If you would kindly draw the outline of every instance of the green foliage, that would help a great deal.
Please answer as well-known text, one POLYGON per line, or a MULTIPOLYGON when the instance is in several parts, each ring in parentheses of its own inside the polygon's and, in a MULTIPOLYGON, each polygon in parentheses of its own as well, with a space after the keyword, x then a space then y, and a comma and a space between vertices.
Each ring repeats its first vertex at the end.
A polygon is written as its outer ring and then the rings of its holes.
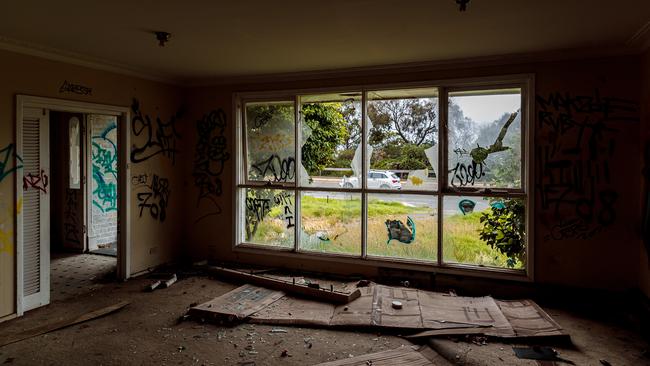
POLYGON ((483 226, 479 234, 480 239, 484 241, 489 246, 498 250, 508 257, 508 266, 513 268, 517 261, 525 262, 525 208, 523 200, 514 198, 512 199, 497 200, 504 205, 495 205, 481 214, 480 221, 483 226))
POLYGON ((337 155, 333 164, 332 167, 337 168, 350 168, 352 160, 353 160, 355 152, 355 148, 351 148, 349 149, 341 150, 337 155))
POLYGON ((349 133, 346 126, 348 123, 341 112, 341 103, 320 103, 316 104, 306 104, 302 106, 302 114, 305 122, 312 130, 311 136, 307 140, 302 149, 302 164, 310 175, 316 174, 322 169, 330 166, 334 163, 337 147, 344 143, 349 133))
POLYGON ((420 145, 408 144, 399 145, 389 145, 375 151, 372 169, 380 169, 413 170, 430 168, 427 158, 423 151, 431 146, 427 144, 420 145))

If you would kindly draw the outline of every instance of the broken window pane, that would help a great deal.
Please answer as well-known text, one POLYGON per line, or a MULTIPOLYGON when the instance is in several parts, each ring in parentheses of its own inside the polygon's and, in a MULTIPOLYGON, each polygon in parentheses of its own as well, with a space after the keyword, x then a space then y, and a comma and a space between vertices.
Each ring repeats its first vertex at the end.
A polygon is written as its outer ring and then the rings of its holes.
POLYGON ((448 118, 448 175, 449 183, 452 187, 495 188, 521 188, 522 180, 522 163, 521 154, 522 140, 521 117, 521 89, 516 89, 484 90, 455 92, 449 93, 448 118))
POLYGON ((438 88, 420 88, 413 89, 372 91, 368 93, 367 116, 369 134, 367 152, 371 169, 368 178, 368 189, 400 190, 437 190, 438 136, 438 88))
POLYGON ((341 253, 357 255, 361 255, 361 195, 357 193, 339 192, 318 192, 302 192, 301 201, 301 223, 302 227, 300 248, 304 250, 333 253, 341 253))
POLYGON ((360 188, 361 168, 361 161, 359 144, 361 139, 361 92, 351 92, 349 93, 336 93, 306 96, 301 97, 302 138, 301 145, 301 161, 302 165, 301 186, 336 188, 360 188))
POLYGON ((243 232, 244 238, 247 243, 268 245, 286 247, 294 247, 295 225, 295 203, 293 191, 272 189, 255 189, 247 188, 242 190, 246 198, 241 200, 242 204, 242 211, 245 216, 243 232))
POLYGON ((248 179, 254 181, 266 181, 276 183, 295 182, 295 123, 294 102, 280 102, 246 103, 246 151, 248 179))
POLYGON ((368 220, 367 251, 368 255, 391 257, 431 261, 437 261, 437 197, 428 195, 386 194, 368 194, 368 220))
POLYGON ((495 267, 520 269, 525 267, 526 238, 525 231, 525 200, 517 198, 489 197, 469 197, 445 196, 443 203, 443 261, 495 267))

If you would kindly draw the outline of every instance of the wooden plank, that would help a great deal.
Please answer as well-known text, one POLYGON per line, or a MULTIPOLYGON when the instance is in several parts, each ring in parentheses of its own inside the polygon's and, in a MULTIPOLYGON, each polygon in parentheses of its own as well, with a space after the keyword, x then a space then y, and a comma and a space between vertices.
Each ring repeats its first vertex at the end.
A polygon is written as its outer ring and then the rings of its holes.
POLYGON ((476 335, 485 334, 486 328, 484 327, 467 327, 463 328, 453 328, 441 329, 429 330, 421 332, 411 335, 404 337, 410 339, 422 338, 436 336, 462 335, 476 335))
POLYGON ((205 270, 214 275, 254 284, 265 287, 297 295, 305 296, 323 301, 338 303, 348 303, 360 296, 360 291, 357 289, 349 293, 329 289, 313 288, 305 285, 263 276, 220 267, 209 267, 205 270))
POLYGON ((284 292, 269 289, 250 285, 244 285, 205 303, 190 308, 189 315, 210 319, 226 317, 230 320, 240 319, 245 319, 250 315, 263 309, 286 295, 284 292))
POLYGON ((308 325, 329 326, 336 305, 332 304, 308 299, 285 296, 272 304, 250 316, 250 322, 264 324, 291 325, 308 325))
POLYGON ((129 302, 119 302, 119 303, 92 311, 73 318, 66 319, 47 324, 20 332, 19 333, 11 334, 0 337, 0 347, 34 337, 84 322, 98 318, 120 310, 129 304, 129 302))
POLYGON ((396 365, 405 366, 430 366, 435 364, 432 361, 419 351, 419 347, 401 347, 397 349, 368 354, 339 360, 330 362, 322 363, 314 366, 366 366, 370 365, 375 366, 392 366, 396 365))

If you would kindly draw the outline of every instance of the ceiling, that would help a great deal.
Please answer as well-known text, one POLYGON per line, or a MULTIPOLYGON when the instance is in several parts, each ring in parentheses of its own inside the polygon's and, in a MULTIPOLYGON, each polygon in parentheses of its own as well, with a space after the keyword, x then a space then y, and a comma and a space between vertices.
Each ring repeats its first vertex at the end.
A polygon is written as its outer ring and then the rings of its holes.
POLYGON ((460 12, 454 0, 301 0, 238 0, 234 1, 126 0, 101 1, 83 0, 3 1, 0 5, 0 41, 16 44, 138 71, 147 76, 156 76, 181 82, 266 74, 323 70, 445 60, 579 48, 622 47, 647 27, 650 19, 650 0, 543 0, 471 0, 466 12, 460 12), (153 30, 171 31, 172 38, 166 47, 158 47, 153 30))

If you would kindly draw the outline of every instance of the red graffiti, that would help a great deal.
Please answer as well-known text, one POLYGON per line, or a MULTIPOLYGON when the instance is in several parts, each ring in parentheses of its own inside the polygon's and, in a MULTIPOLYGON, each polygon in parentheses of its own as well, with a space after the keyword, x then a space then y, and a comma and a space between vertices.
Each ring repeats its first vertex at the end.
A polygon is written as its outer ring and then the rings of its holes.
POLYGON ((39 175, 34 175, 31 173, 27 173, 23 178, 23 190, 27 190, 31 187, 39 190, 47 194, 48 177, 42 169, 39 175))

